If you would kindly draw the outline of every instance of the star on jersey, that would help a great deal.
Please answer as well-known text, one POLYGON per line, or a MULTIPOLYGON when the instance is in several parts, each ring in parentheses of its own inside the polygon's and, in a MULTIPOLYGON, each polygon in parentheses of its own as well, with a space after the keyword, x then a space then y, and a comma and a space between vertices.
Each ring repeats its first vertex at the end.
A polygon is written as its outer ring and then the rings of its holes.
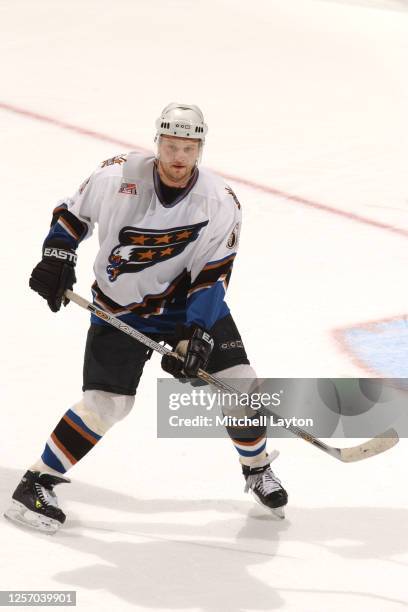
POLYGON ((167 228, 163 230, 148 229, 126 226, 120 230, 118 238, 120 244, 116 245, 112 250, 109 257, 109 264, 106 268, 109 280, 113 283, 121 274, 139 272, 144 269, 179 255, 192 242, 196 240, 202 228, 207 225, 208 221, 196 224, 173 228, 167 228))

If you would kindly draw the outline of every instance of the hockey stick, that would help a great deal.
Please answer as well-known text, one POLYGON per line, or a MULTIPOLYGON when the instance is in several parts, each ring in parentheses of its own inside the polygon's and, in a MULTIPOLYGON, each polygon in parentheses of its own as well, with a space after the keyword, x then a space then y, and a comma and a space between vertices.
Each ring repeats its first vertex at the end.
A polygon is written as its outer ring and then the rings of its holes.
MULTIPOLYGON (((349 463, 372 457, 393 447, 399 440, 397 432, 391 428, 375 437, 361 444, 352 447, 340 448, 328 445, 299 427, 290 424, 284 427, 302 439, 310 443, 324 452, 343 462, 349 463)), ((163 355, 170 353, 171 351, 125 323, 116 317, 94 305, 72 291, 67 289, 65 296, 70 300, 116 328, 157 352, 163 355)), ((223 391, 233 394, 239 394, 237 390, 201 369, 197 372, 199 378, 223 391)), ((277 419, 281 418, 278 414, 265 407, 256 411, 271 416, 277 419)))

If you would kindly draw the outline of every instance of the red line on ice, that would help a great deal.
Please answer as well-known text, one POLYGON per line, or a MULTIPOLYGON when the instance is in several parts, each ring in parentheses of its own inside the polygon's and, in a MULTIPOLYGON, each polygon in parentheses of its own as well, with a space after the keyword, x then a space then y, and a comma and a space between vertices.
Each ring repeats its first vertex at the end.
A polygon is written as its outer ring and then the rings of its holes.
MULTIPOLYGON (((346 211, 268 186, 217 171, 217 173, 229 180, 249 187, 281 198, 293 203, 341 217, 362 224, 367 225, 403 236, 408 238, 408 230, 390 225, 352 212, 346 211)), ((144 148, 129 142, 121 140, 105 134, 63 121, 53 117, 35 112, 5 103, 0 102, 0 109, 18 114, 39 121, 51 124, 57 127, 113 144, 131 149, 135 149, 145 152, 151 152, 144 148)))

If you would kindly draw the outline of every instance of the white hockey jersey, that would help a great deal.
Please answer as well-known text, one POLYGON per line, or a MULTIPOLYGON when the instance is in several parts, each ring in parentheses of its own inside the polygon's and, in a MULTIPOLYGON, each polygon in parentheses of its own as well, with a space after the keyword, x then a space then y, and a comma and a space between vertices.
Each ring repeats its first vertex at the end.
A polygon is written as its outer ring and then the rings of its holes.
POLYGON ((63 201, 54 211, 53 225, 46 240, 58 238, 69 242, 71 247, 76 248, 82 239, 90 236, 97 223, 100 248, 94 264, 95 282, 93 289, 95 303, 123 318, 144 331, 161 331, 173 329, 176 323, 197 324, 208 329, 229 311, 224 298, 238 244, 241 215, 240 205, 233 191, 220 177, 205 169, 196 169, 184 191, 172 204, 168 205, 163 201, 155 158, 135 152, 105 160, 81 186, 74 196, 63 201))

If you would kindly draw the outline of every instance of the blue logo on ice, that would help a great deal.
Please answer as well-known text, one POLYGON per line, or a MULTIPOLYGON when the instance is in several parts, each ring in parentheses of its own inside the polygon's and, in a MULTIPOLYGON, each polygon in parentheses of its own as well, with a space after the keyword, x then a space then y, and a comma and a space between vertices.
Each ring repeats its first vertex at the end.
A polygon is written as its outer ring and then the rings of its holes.
POLYGON ((408 377, 408 319, 406 315, 398 318, 358 326, 342 331, 342 340, 346 347, 362 364, 382 377, 399 378, 408 377))

